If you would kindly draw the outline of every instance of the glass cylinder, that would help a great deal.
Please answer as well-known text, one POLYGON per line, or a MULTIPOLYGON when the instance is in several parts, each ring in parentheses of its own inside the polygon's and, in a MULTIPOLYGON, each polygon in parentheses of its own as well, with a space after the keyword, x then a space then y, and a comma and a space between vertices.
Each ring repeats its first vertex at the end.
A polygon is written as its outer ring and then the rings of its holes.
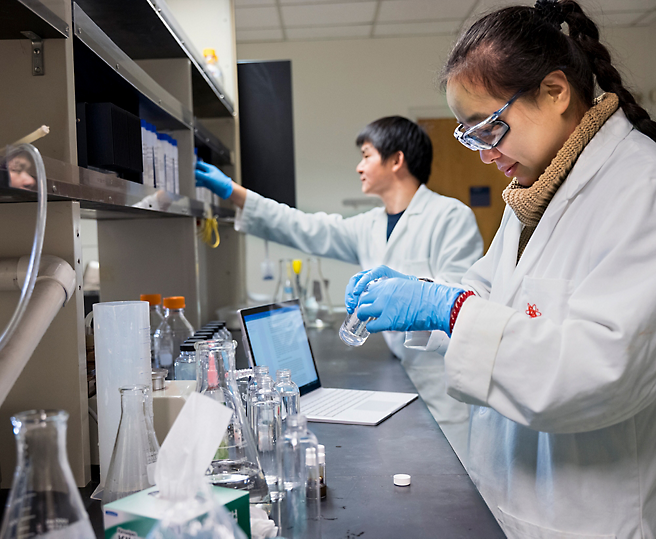
POLYGON ((307 425, 305 417, 301 415, 287 417, 285 430, 279 447, 281 463, 281 478, 282 488, 280 506, 280 521, 281 535, 287 539, 312 538, 321 538, 320 490, 317 440, 313 433, 307 429, 307 425))
POLYGON ((155 465, 157 458, 158 447, 153 447, 154 437, 151 433, 152 429, 146 404, 149 388, 143 385, 134 385, 120 388, 121 402, 121 418, 103 495, 102 502, 106 504, 143 490, 155 484, 154 477, 155 465))
POLYGON ((339 336, 343 342, 350 346, 362 346, 370 334, 365 325, 373 318, 368 318, 364 321, 359 319, 357 316, 358 307, 357 306, 353 313, 347 316, 339 330, 339 336))
POLYGON ((17 414, 11 418, 17 445, 17 463, 0 533, 0 539, 6 539, 40 537, 50 539, 95 539, 94 533, 71 471, 66 450, 66 431, 69 414, 65 411, 45 410, 32 410, 17 414))
POLYGON ((274 388, 274 382, 270 376, 263 376, 260 380, 257 391, 252 403, 252 413, 251 422, 260 460, 272 501, 278 500, 278 485, 280 473, 280 464, 277 453, 277 445, 281 436, 281 398, 274 388))
POLYGON ((281 420, 284 422, 289 415, 296 415, 300 413, 300 392, 298 386, 293 382, 290 369, 279 369, 276 373, 276 381, 275 388, 281 397, 281 420))
POLYGON ((307 277, 303 297, 304 310, 308 327, 319 329, 331 327, 334 321, 333 308, 327 292, 326 283, 321 272, 320 259, 315 257, 307 259, 307 277))
POLYGON ((249 503, 269 503, 270 499, 266 482, 258 456, 255 441, 240 399, 234 367, 236 342, 205 341, 196 344, 197 354, 197 391, 216 400, 231 409, 233 413, 230 423, 207 472, 207 478, 212 485, 249 491, 249 503))

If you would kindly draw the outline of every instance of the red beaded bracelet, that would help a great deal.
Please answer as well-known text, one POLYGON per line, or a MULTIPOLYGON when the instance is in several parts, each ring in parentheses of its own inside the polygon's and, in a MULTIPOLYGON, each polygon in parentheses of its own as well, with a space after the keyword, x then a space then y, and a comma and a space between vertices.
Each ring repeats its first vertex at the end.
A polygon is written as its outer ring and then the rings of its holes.
POLYGON ((475 295, 473 291, 467 291, 460 294, 455 301, 451 311, 449 329, 450 333, 452 333, 454 328, 455 322, 463 304, 468 297, 475 295))

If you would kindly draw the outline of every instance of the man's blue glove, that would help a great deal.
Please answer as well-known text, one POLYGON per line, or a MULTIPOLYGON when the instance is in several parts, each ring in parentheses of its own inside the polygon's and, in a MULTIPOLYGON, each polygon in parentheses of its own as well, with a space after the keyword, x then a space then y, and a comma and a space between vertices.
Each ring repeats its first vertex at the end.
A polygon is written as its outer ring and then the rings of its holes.
POLYGON ((195 173, 196 183, 196 187, 205 187, 223 199, 229 198, 233 191, 233 181, 220 170, 216 167, 200 160, 198 160, 195 173))
POLYGON ((359 272, 350 279, 345 292, 345 303, 348 314, 352 314, 358 304, 360 296, 369 283, 377 279, 386 278, 400 278, 412 280, 418 279, 413 276, 403 274, 383 265, 381 265, 371 270, 367 270, 359 272))
POLYGON ((451 311, 456 300, 464 290, 458 288, 430 282, 397 278, 392 278, 372 283, 367 290, 361 295, 357 315, 359 319, 376 318, 367 324, 367 330, 373 333, 386 330, 399 331, 415 331, 438 330, 446 332, 450 336, 450 319, 451 311))

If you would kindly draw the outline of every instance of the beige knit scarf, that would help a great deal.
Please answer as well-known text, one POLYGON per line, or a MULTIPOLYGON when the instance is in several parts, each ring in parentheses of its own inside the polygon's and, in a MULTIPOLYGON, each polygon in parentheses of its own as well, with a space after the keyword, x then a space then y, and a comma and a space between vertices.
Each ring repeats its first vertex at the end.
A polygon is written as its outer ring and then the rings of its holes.
POLYGON ((502 193, 503 199, 512 209, 520 221, 524 226, 520 235, 517 262, 518 262, 531 236, 553 196, 564 181, 585 147, 612 114, 618 109, 619 103, 618 97, 612 93, 605 93, 597 98, 594 105, 585 114, 579 124, 541 176, 530 187, 523 187, 515 177, 502 193))

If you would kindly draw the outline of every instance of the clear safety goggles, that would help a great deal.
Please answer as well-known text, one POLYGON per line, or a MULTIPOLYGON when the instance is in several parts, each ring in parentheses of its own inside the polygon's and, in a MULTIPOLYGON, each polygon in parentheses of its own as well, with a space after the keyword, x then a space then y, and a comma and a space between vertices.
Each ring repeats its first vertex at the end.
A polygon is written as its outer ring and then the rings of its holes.
POLYGON ((465 130, 463 124, 459 124, 454 132, 454 137, 462 144, 466 147, 474 151, 489 150, 496 147, 501 141, 510 128, 504 121, 498 119, 501 114, 520 96, 522 92, 518 92, 502 107, 484 120, 472 127, 465 130))

